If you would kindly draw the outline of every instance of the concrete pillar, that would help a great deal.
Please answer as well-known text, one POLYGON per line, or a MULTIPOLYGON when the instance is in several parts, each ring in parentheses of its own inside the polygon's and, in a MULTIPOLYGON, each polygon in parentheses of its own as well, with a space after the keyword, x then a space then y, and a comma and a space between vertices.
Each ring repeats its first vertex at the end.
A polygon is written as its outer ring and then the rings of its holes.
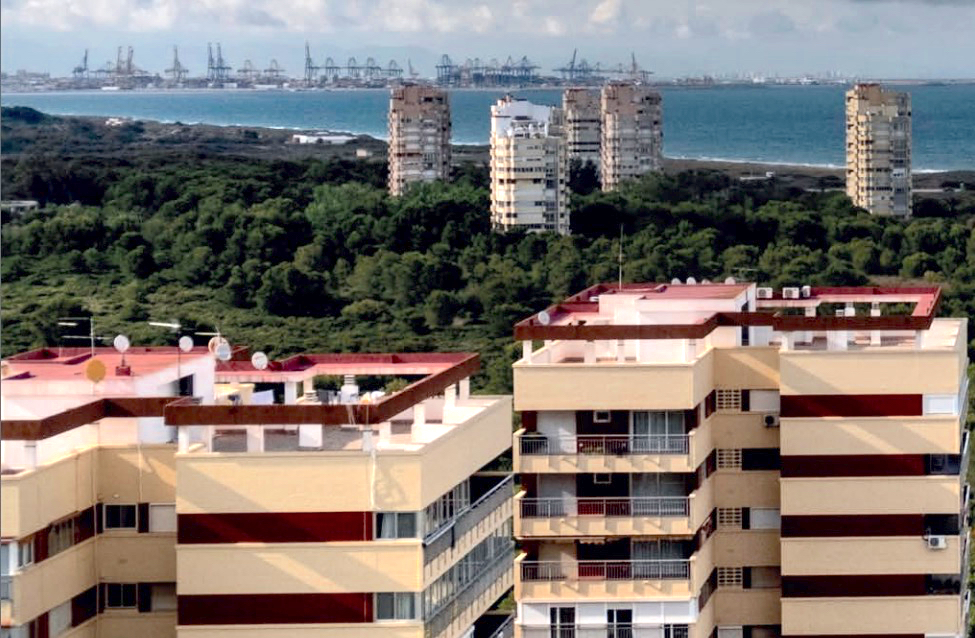
POLYGON ((299 437, 299 446, 303 448, 321 448, 323 444, 323 430, 324 426, 320 425, 312 425, 299 425, 298 429, 299 437))
POLYGON ((248 453, 260 453, 264 451, 264 430, 262 426, 246 426, 246 448, 248 453))
POLYGON ((583 346, 584 354, 584 364, 596 364, 596 345, 594 341, 586 341, 583 346))
POLYGON ((297 399, 297 382, 285 382, 284 387, 284 403, 287 405, 291 405, 296 403, 297 399))
POLYGON ((526 363, 531 363, 532 355, 532 343, 529 339, 529 341, 523 341, 522 344, 523 354, 523 358, 526 363))
POLYGON ((36 441, 24 441, 24 452, 23 456, 25 469, 35 469, 38 463, 37 450, 37 446, 36 441))
POLYGON ((425 425, 425 404, 421 402, 413 405, 413 427, 421 427, 425 425))
POLYGON ((780 351, 785 352, 795 350, 795 333, 791 332, 781 332, 781 338, 780 351))
POLYGON ((456 385, 452 384, 445 389, 445 395, 444 410, 452 409, 456 406, 457 394, 457 390, 456 385))
POLYGON ((470 395, 470 378, 465 378, 459 381, 459 399, 462 401, 469 399, 470 395))
MULTIPOLYGON (((871 345, 878 346, 882 344, 882 335, 880 330, 872 330, 870 334, 870 341, 871 345)), ((880 304, 876 302, 871 303, 870 317, 880 317, 881 313, 880 304)))
MULTIPOLYGON (((813 338, 813 331, 805 331, 801 333, 800 339, 804 343, 811 343, 813 338)), ((812 318, 816 316, 816 307, 812 306, 808 306, 804 308, 804 315, 808 318, 812 318)))
POLYGON ((187 452, 190 444, 190 433, 188 427, 184 426, 185 427, 178 427, 177 439, 178 447, 178 452, 183 453, 187 452))
POLYGON ((616 359, 618 363, 625 363, 625 340, 616 340, 616 359))
MULTIPOLYGON (((847 330, 834 330, 827 333, 828 350, 848 350, 849 334, 847 330)), ((847 312, 843 309, 837 309, 835 313, 837 317, 845 317, 847 312)))

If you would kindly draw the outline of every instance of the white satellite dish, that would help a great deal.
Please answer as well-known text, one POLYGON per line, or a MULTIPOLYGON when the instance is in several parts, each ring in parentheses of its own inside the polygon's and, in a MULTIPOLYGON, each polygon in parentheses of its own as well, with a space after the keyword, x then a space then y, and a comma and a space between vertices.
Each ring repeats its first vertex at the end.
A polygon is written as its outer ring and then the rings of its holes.
POLYGON ((551 316, 546 310, 542 310, 544 311, 539 312, 537 317, 540 324, 544 326, 548 326, 551 321, 551 316))
POLYGON ((703 279, 701 283, 704 285, 707 285, 711 283, 709 279, 703 279))
POLYGON ((269 360, 267 356, 264 352, 258 351, 253 354, 251 358, 251 363, 254 368, 258 370, 263 370, 267 368, 269 364, 269 360))
POLYGON ((734 277, 728 276, 723 282, 727 285, 732 285, 736 284, 736 281, 734 277))
POLYGON ((687 278, 686 283, 689 285, 694 285, 697 283, 695 278, 692 276, 687 278))
POLYGON ((115 337, 113 343, 114 347, 120 354, 124 354, 128 350, 130 346, 130 342, 127 336, 120 334, 115 337))
POLYGON ((214 351, 215 356, 221 361, 229 361, 232 353, 230 345, 226 340, 224 340, 217 345, 214 351))
POLYGON ((188 353, 193 349, 194 345, 193 339, 189 336, 181 336, 178 342, 179 348, 183 353, 188 353))
POLYGON ((674 277, 671 281, 670 283, 673 285, 678 285, 682 283, 682 281, 678 278, 674 277))
POLYGON ((226 339, 220 336, 214 336, 209 340, 208 345, 208 349, 211 353, 215 353, 217 348, 220 344, 225 343, 229 344, 226 339))

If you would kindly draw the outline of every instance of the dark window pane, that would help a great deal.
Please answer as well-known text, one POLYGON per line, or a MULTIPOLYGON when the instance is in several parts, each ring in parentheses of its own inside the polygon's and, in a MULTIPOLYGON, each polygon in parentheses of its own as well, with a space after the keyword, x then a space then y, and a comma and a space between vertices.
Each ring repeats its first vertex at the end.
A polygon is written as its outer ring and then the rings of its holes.
POLYGON ((377 609, 376 616, 378 620, 389 620, 394 619, 394 594, 390 593, 376 593, 376 605, 377 609))
POLYGON ((416 515, 413 513, 400 513, 398 516, 398 538, 416 538, 416 515))

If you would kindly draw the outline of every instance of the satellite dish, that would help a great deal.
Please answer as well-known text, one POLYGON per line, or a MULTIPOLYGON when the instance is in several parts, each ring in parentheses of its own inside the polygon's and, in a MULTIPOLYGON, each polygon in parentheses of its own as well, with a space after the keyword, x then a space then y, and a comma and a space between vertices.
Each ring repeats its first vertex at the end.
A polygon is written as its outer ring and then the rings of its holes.
POLYGON ((547 311, 543 310, 543 311, 539 312, 537 317, 540 324, 544 326, 548 326, 551 321, 551 317, 547 311))
POLYGON ((707 285, 711 283, 709 279, 703 279, 701 283, 705 285, 707 285))
POLYGON ((86 378, 96 384, 106 377, 106 368, 103 362, 94 358, 87 365, 85 369, 85 374, 86 378))
POLYGON ((229 345, 226 339, 220 336, 214 336, 209 340, 208 345, 208 349, 211 354, 215 354, 217 348, 221 343, 225 343, 229 345))
POLYGON ((130 346, 130 342, 126 335, 118 334, 114 339, 113 344, 115 348, 120 354, 124 354, 128 350, 130 346))
POLYGON ((214 353, 219 361, 226 361, 230 360, 232 352, 230 345, 226 340, 224 340, 215 347, 214 353))
POLYGON ((187 353, 191 351, 194 346, 193 339, 189 336, 181 336, 178 342, 179 348, 183 353, 187 353))
POLYGON ((736 284, 736 281, 734 277, 728 276, 723 282, 727 285, 732 285, 736 284))
POLYGON ((269 360, 267 356, 264 352, 258 351, 253 354, 251 358, 251 363, 254 368, 259 370, 263 370, 267 368, 269 363, 269 360))
POLYGON ((689 285, 694 285, 697 283, 695 278, 692 276, 687 278, 686 283, 689 285))
POLYGON ((671 281, 670 283, 673 285, 678 285, 682 283, 682 281, 678 278, 674 277, 671 281))

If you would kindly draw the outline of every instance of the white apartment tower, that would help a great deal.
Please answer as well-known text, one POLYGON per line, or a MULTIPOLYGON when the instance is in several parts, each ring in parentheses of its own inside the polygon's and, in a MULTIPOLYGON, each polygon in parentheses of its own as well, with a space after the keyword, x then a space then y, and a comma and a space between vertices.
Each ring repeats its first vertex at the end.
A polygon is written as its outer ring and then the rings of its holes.
POLYGON ((598 167, 600 163, 601 125, 602 118, 599 91, 587 88, 567 88, 563 94, 564 128, 569 160, 577 159, 583 164, 590 162, 598 167))
POLYGON ((912 193, 911 188, 911 102, 909 93, 888 91, 877 84, 858 84, 846 93, 846 147, 847 193, 854 204, 874 214, 906 217, 911 214, 912 193))
POLYGON ((491 212, 492 226, 497 230, 506 230, 519 227, 538 232, 546 231, 569 234, 570 224, 568 209, 566 144, 562 132, 562 109, 540 105, 506 96, 491 108, 491 212))
POLYGON ((662 99, 659 93, 639 84, 631 82, 614 82, 603 87, 601 99, 602 118, 601 137, 601 178, 603 191, 615 190, 621 181, 636 178, 648 172, 662 170, 662 99))
POLYGON ((389 173, 388 184, 390 193, 395 196, 401 195, 410 183, 449 179, 451 159, 451 122, 449 102, 446 91, 434 87, 418 85, 406 85, 392 89, 389 116, 389 173))

